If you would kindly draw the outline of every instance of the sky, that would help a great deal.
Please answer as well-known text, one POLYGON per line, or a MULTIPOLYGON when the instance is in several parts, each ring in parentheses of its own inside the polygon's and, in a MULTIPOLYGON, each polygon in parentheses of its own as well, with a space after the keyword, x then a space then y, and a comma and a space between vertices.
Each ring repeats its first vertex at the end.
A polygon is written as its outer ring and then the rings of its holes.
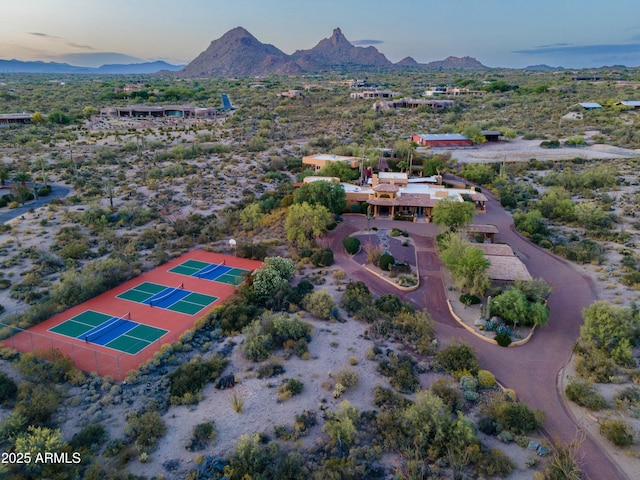
POLYGON ((323 38, 330 37, 334 28, 339 27, 349 41, 362 46, 373 45, 394 63, 409 55, 422 64, 450 56, 472 56, 487 66, 517 68, 541 64, 574 68, 583 68, 616 65, 640 66, 640 0, 452 0, 448 1, 420 0, 120 0, 4 0, 0 20, 0 59, 34 60, 64 62, 80 66, 99 66, 106 63, 134 63, 145 61, 163 60, 173 64, 186 64, 207 48, 210 43, 234 27, 242 26, 262 42, 272 44, 288 54, 298 49, 310 49, 323 38))

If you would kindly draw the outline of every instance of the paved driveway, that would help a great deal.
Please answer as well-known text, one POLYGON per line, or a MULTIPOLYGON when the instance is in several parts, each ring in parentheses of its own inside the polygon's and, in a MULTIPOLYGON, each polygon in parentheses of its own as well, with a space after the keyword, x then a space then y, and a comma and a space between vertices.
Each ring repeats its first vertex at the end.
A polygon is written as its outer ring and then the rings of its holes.
MULTIPOLYGON (((511 216, 503 210, 496 199, 487 194, 490 198, 486 214, 476 216, 473 222, 493 224, 500 229, 495 241, 507 243, 519 254, 534 278, 542 277, 555 288, 549 299, 551 314, 548 325, 537 330, 532 340, 526 345, 515 348, 502 348, 491 345, 470 334, 453 319, 448 311, 445 292, 439 268, 434 268, 434 262, 439 262, 435 255, 433 238, 438 231, 436 225, 420 223, 402 223, 402 228, 410 232, 416 244, 421 280, 420 288, 412 292, 402 292, 367 272, 346 255, 341 244, 342 239, 355 231, 366 228, 366 219, 361 216, 345 216, 345 220, 331 235, 336 264, 347 273, 347 278, 365 281, 377 294, 392 293, 420 308, 426 308, 436 322, 438 337, 444 341, 459 339, 474 347, 483 368, 491 370, 502 384, 515 390, 519 398, 532 407, 542 409, 547 415, 542 428, 550 439, 558 438, 566 446, 575 436, 579 429, 566 408, 558 388, 559 371, 568 363, 582 321, 580 312, 597 298, 597 292, 591 280, 583 275, 567 262, 534 245, 515 232, 511 216)), ((596 480, 605 479, 610 480, 627 478, 612 460, 591 437, 587 436, 580 449, 582 465, 589 478, 596 480)), ((371 227, 390 228, 392 220, 372 220, 371 227)))
MULTIPOLYGON (((14 209, 8 209, 5 207, 0 210, 0 224, 5 223, 28 212, 32 208, 37 208, 47 204, 54 198, 60 198, 64 197, 70 193, 71 188, 69 187, 58 185, 52 185, 52 190, 51 194, 45 197, 41 197, 37 200, 29 201, 24 205, 14 209)), ((10 193, 10 188, 2 188, 0 191, 0 196, 10 193)))

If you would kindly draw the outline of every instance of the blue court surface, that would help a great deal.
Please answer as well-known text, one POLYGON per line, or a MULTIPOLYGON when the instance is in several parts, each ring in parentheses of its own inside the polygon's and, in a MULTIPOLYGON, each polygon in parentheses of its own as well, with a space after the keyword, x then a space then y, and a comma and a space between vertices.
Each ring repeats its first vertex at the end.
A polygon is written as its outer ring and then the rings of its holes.
POLYGON ((224 283, 236 286, 243 282, 246 274, 250 271, 221 264, 213 264, 190 259, 168 270, 169 272, 217 282, 224 283))
POLYGON ((135 354, 160 338, 169 331, 133 321, 129 319, 117 317, 103 313, 87 310, 48 330, 55 333, 80 340, 88 343, 108 347, 126 353, 135 354))
POLYGON ((173 288, 149 282, 145 282, 137 286, 118 295, 117 298, 136 302, 155 307, 169 310, 189 315, 194 315, 217 301, 218 297, 212 296, 190 291, 179 287, 173 288))

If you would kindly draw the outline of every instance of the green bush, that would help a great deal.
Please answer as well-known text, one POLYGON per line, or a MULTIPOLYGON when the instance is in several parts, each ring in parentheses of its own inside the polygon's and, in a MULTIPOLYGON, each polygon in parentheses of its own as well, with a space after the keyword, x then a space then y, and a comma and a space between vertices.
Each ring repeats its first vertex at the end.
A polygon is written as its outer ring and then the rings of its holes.
POLYGON ((5 373, 0 371, 0 405, 12 400, 15 398, 18 390, 16 383, 5 373))
POLYGON ((208 444, 217 437, 217 432, 214 426, 213 422, 205 422, 196 425, 192 431, 191 441, 188 444, 187 448, 191 451, 197 451, 202 450, 207 447, 208 444))
POLYGON ((466 293, 460 296, 460 302, 468 306, 479 304, 481 303, 481 300, 477 296, 466 293))
POLYGON ((385 253, 380 257, 379 261, 379 265, 380 269, 385 271, 389 271, 391 270, 391 266, 395 263, 395 260, 393 256, 387 253, 385 253))
POLYGON ((435 358, 442 369, 451 374, 455 375, 461 372, 469 372, 475 375, 479 369, 479 363, 474 350, 466 344, 454 342, 436 353, 435 358))
POLYGON ((575 377, 572 377, 565 389, 566 396, 573 402, 590 410, 595 411, 601 410, 607 406, 606 401, 602 395, 586 380, 575 377))
POLYGON ((245 328, 245 341, 243 345, 244 355, 253 361, 262 361, 268 358, 272 351, 282 348, 292 349, 296 354, 301 355, 308 351, 307 343, 310 339, 311 326, 295 316, 283 313, 266 313, 245 328))
POLYGON ((381 360, 378 365, 378 371, 384 376, 389 377, 391 385, 400 393, 413 393, 419 389, 420 384, 414 361, 408 355, 399 355, 391 353, 388 357, 381 360))
POLYGON ((361 243, 359 239, 355 237, 346 237, 343 241, 343 246, 347 252, 348 253, 352 255, 356 254, 359 251, 361 243))
POLYGON ((334 253, 330 248, 326 247, 315 251, 311 256, 311 260, 312 264, 316 267, 320 266, 324 267, 328 267, 334 263, 334 253))
POLYGON ((169 391, 172 403, 180 405, 187 394, 196 394, 209 382, 213 381, 222 373, 228 362, 221 355, 217 355, 205 361, 193 360, 180 366, 169 375, 170 384, 169 391))
POLYGON ((632 431, 627 423, 619 420, 603 420, 600 425, 600 434, 604 436, 616 446, 622 448, 627 447, 633 444, 633 435, 630 431, 632 431))
POLYGON ((503 401, 491 404, 489 408, 490 416, 497 422, 501 424, 503 428, 514 434, 525 434, 539 429, 542 423, 541 418, 542 412, 533 412, 526 404, 519 402, 503 401))
POLYGON ((84 448, 94 452, 97 451, 108 438, 108 434, 105 428, 101 424, 93 423, 86 426, 78 433, 74 434, 69 444, 74 450, 78 450, 84 448))
POLYGON ((142 413, 130 412, 127 416, 127 422, 124 429, 125 434, 133 438, 138 449, 139 453, 150 453, 155 449, 158 439, 165 435, 167 427, 165 423, 158 411, 153 410, 142 413))
POLYGON ((281 402, 301 393, 304 388, 304 383, 296 379, 287 379, 278 389, 278 397, 281 402))
POLYGON ((494 338, 499 346, 504 347, 508 347, 512 342, 512 340, 509 334, 505 332, 501 332, 501 333, 496 334, 495 338, 494 338))
POLYGON ((371 294, 366 284, 361 281, 350 281, 345 288, 340 305, 346 310, 349 315, 352 315, 359 311, 365 307, 371 305, 372 299, 371 294))

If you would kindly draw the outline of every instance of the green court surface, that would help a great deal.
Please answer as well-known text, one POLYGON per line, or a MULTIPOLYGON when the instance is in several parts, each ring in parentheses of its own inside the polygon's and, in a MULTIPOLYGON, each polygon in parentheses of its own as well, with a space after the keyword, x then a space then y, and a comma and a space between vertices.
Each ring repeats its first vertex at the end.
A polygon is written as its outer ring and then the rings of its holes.
POLYGON ((149 282, 145 282, 131 289, 124 292, 116 296, 119 298, 136 302, 141 303, 148 299, 152 297, 156 294, 166 289, 167 287, 149 282))
POLYGON ((126 353, 133 354, 137 353, 150 344, 162 337, 168 331, 140 324, 132 330, 108 343, 106 346, 113 349, 119 350, 126 353))
POLYGON ((170 306, 167 309, 181 313, 192 315, 200 311, 207 306, 215 302, 219 298, 211 296, 197 293, 190 293, 189 295, 170 306))
MULTIPOLYGON (((198 272, 215 264, 197 261, 195 260, 188 260, 168 270, 169 272, 188 276, 198 277, 198 272)), ((249 271, 235 267, 215 278, 205 278, 205 279, 235 286, 239 285, 245 281, 244 275, 249 271)))
MULTIPOLYGON (((119 336, 104 346, 130 354, 135 354, 160 338, 169 331, 136 322, 134 322, 139 324, 134 328, 119 336)), ((77 339, 87 332, 114 318, 115 316, 88 310, 48 330, 51 332, 77 339)))
POLYGON ((88 310, 50 329, 50 331, 56 333, 70 337, 76 338, 112 318, 113 316, 100 313, 88 310))
MULTIPOLYGON (((161 285, 149 282, 145 282, 137 286, 118 295, 117 298, 119 298, 140 303, 147 303, 147 300, 152 299, 154 307, 162 308, 184 314, 193 315, 201 311, 201 310, 217 301, 218 297, 208 295, 194 292, 190 292, 185 296, 176 300, 175 302, 167 306, 158 306, 153 298, 157 294, 171 288, 161 285)), ((185 293, 189 291, 180 290, 185 293)))

